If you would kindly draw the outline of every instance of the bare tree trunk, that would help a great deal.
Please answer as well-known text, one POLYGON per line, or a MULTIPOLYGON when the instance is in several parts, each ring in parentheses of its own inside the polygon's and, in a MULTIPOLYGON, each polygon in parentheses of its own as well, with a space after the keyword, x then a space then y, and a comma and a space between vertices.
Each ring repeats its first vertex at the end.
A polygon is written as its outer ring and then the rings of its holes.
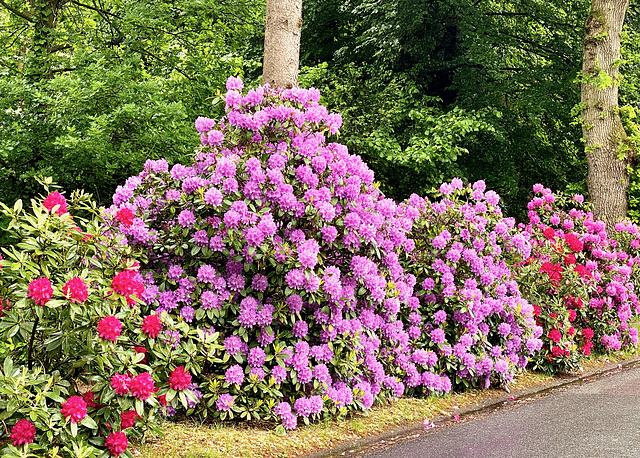
POLYGON ((630 177, 627 167, 634 153, 620 119, 618 108, 618 86, 620 77, 619 68, 621 32, 625 14, 629 4, 628 0, 592 0, 591 12, 585 23, 585 34, 583 42, 583 59, 581 92, 583 131, 588 169, 587 183, 590 199, 594 204, 594 216, 605 221, 609 229, 619 220, 626 217, 628 208, 627 193, 630 177))
POLYGON ((297 87, 298 83, 299 56, 302 21, 302 0, 266 0, 266 16, 263 71, 263 84, 267 83, 274 87, 286 88, 297 87))

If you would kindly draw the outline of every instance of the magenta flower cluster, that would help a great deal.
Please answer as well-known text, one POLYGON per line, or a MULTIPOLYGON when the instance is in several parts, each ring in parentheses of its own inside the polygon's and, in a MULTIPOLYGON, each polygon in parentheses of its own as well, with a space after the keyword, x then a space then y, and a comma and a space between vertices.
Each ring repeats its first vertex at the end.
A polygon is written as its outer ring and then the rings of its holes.
POLYGON ((507 384, 517 370, 526 366, 530 357, 541 345, 542 328, 535 324, 532 306, 521 295, 508 263, 515 259, 527 259, 532 251, 527 235, 518 231, 512 218, 503 218, 499 204, 499 197, 494 191, 486 191, 484 182, 480 181, 465 187, 460 179, 455 179, 450 183, 444 183, 440 189, 440 200, 430 201, 413 195, 405 203, 406 208, 419 213, 411 233, 417 248, 402 261, 406 271, 417 273, 416 300, 411 301, 401 315, 413 350, 410 358, 399 353, 395 358, 396 363, 407 371, 406 384, 412 391, 429 389, 437 392, 438 380, 434 375, 446 371, 457 386, 488 386, 492 383, 507 384))

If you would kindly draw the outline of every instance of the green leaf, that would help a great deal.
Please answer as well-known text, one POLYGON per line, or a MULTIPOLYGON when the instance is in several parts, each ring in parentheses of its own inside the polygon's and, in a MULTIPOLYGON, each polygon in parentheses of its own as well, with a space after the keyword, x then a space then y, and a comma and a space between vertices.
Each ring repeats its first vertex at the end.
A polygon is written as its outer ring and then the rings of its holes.
POLYGON ((90 416, 86 416, 80 423, 82 425, 88 428, 93 430, 97 430, 98 429, 98 425, 97 424, 90 416))

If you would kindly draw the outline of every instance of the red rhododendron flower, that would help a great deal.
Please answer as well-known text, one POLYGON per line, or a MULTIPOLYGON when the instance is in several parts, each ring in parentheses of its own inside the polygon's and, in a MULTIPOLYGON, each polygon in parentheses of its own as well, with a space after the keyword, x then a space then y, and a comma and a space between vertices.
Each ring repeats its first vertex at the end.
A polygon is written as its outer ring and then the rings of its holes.
POLYGON ((575 255, 572 253, 571 253, 564 257, 564 262, 567 266, 568 265, 576 264, 577 261, 575 255))
POLYGON ((583 335, 585 339, 590 340, 592 339, 594 335, 594 331, 593 330, 589 328, 586 328, 582 330, 582 335, 583 335))
POLYGON ((5 315, 5 311, 9 311, 11 305, 9 301, 10 300, 6 300, 0 299, 0 317, 6 316, 5 315))
POLYGON ((186 369, 182 366, 177 366, 172 372, 168 381, 171 388, 177 391, 181 391, 187 389, 191 383, 191 376, 189 372, 184 370, 186 369))
POLYGON ((583 265, 576 265, 575 267, 574 265, 574 270, 580 277, 585 278, 590 278, 592 277, 592 273, 583 265))
POLYGON ((122 396, 128 394, 130 390, 128 385, 131 380, 128 374, 120 374, 118 373, 111 377, 110 385, 115 391, 117 395, 122 396))
POLYGON ((541 273, 547 273, 551 281, 557 284, 561 280, 563 267, 560 263, 553 264, 549 262, 544 262, 541 267, 540 270, 541 273))
POLYGON ((564 351, 558 346, 554 346, 552 349, 552 354, 555 358, 556 357, 564 355, 564 351))
POLYGON ((167 406, 166 395, 167 394, 163 394, 163 395, 158 396, 158 402, 159 402, 161 406, 167 406))
POLYGON ((152 377, 150 373, 146 372, 137 375, 131 379, 131 380, 128 384, 131 394, 139 399, 144 400, 148 399, 154 391, 154 382, 152 377))
POLYGON ((49 211, 51 212, 56 205, 60 205, 56 212, 59 216, 67 212, 67 203, 65 198, 60 193, 56 191, 51 193, 47 197, 43 202, 43 206, 49 211))
POLYGON ((556 329, 552 329, 549 333, 548 335, 549 339, 556 343, 560 342, 560 341, 562 338, 561 332, 556 329))
POLYGON ((565 241, 571 250, 575 252, 580 252, 583 250, 584 246, 583 242, 579 239, 575 233, 569 233, 564 236, 565 241))
POLYGON ((87 416, 87 404, 81 396, 73 396, 69 398, 62 405, 61 411, 64 417, 72 423, 77 423, 87 416))
POLYGON ((570 311, 569 309, 569 321, 574 321, 577 317, 577 312, 575 310, 571 309, 570 311))
POLYGON ((129 410, 121 413, 121 429, 126 429, 135 425, 136 419, 140 419, 141 418, 135 410, 129 410))
POLYGON ((101 407, 101 405, 94 401, 93 400, 95 397, 95 393, 91 391, 90 391, 83 393, 83 398, 89 408, 90 407, 94 408, 97 407, 101 407))
POLYGON ((121 334, 122 324, 118 318, 114 316, 107 316, 102 318, 98 324, 97 330, 98 334, 101 338, 115 342, 120 334, 121 334))
POLYGON ((123 270, 125 271, 120 272, 113 278, 111 286, 113 291, 125 297, 128 305, 132 306, 136 304, 134 297, 141 297, 145 289, 143 283, 138 280, 138 275, 137 271, 123 270))
POLYGON ((34 442, 36 430, 34 425, 29 421, 25 419, 19 419, 16 423, 11 430, 10 437, 12 441, 13 446, 19 446, 25 444, 29 444, 34 442))
POLYGON ((587 341, 581 348, 582 353, 587 356, 590 355, 593 344, 591 341, 587 341))
POLYGON ((39 305, 45 305, 51 298, 53 294, 53 290, 51 282, 48 277, 42 277, 35 280, 31 281, 28 287, 28 296, 32 299, 39 305))
POLYGON ((554 238, 556 234, 554 229, 550 227, 547 227, 543 232, 543 236, 550 240, 554 238))
POLYGON ((574 336, 576 331, 575 332, 575 328, 572 326, 570 326, 566 331, 569 336, 574 336))
POLYGON ((113 457, 118 457, 127 450, 128 444, 128 440, 124 432, 119 431, 109 434, 105 440, 105 445, 109 450, 113 457))
POLYGON ((151 338, 156 338, 159 334, 162 328, 162 324, 161 319, 157 314, 147 315, 143 320, 143 323, 141 329, 145 334, 151 338))
POLYGON ((88 291, 87 286, 83 280, 79 276, 71 279, 63 286, 62 290, 64 295, 72 302, 79 302, 81 303, 87 300, 88 296, 88 291))
POLYGON ((533 312, 534 316, 539 317, 541 314, 541 308, 537 305, 533 305, 533 312))
POLYGON ((124 225, 124 226, 129 227, 132 225, 134 217, 134 213, 131 209, 127 208, 123 208, 119 210, 118 210, 115 216, 116 219, 124 225))

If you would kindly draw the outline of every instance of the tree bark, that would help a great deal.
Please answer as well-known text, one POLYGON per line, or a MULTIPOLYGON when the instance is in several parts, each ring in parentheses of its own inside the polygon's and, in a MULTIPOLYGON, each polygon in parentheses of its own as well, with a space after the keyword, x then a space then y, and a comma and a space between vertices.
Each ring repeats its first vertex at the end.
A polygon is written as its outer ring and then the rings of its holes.
POLYGON ((627 191, 630 181, 630 177, 627 166, 633 158, 634 152, 622 124, 618 108, 618 97, 621 32, 626 12, 629 4, 628 0, 592 0, 591 11, 585 22, 585 33, 583 43, 583 59, 581 93, 583 131, 588 169, 587 185, 590 199, 594 205, 594 217, 604 220, 609 230, 616 222, 626 217, 628 208, 627 191))
POLYGON ((272 87, 289 88, 298 86, 298 78, 300 43, 302 20, 302 0, 266 0, 266 15, 263 70, 263 84, 268 84, 272 87))

